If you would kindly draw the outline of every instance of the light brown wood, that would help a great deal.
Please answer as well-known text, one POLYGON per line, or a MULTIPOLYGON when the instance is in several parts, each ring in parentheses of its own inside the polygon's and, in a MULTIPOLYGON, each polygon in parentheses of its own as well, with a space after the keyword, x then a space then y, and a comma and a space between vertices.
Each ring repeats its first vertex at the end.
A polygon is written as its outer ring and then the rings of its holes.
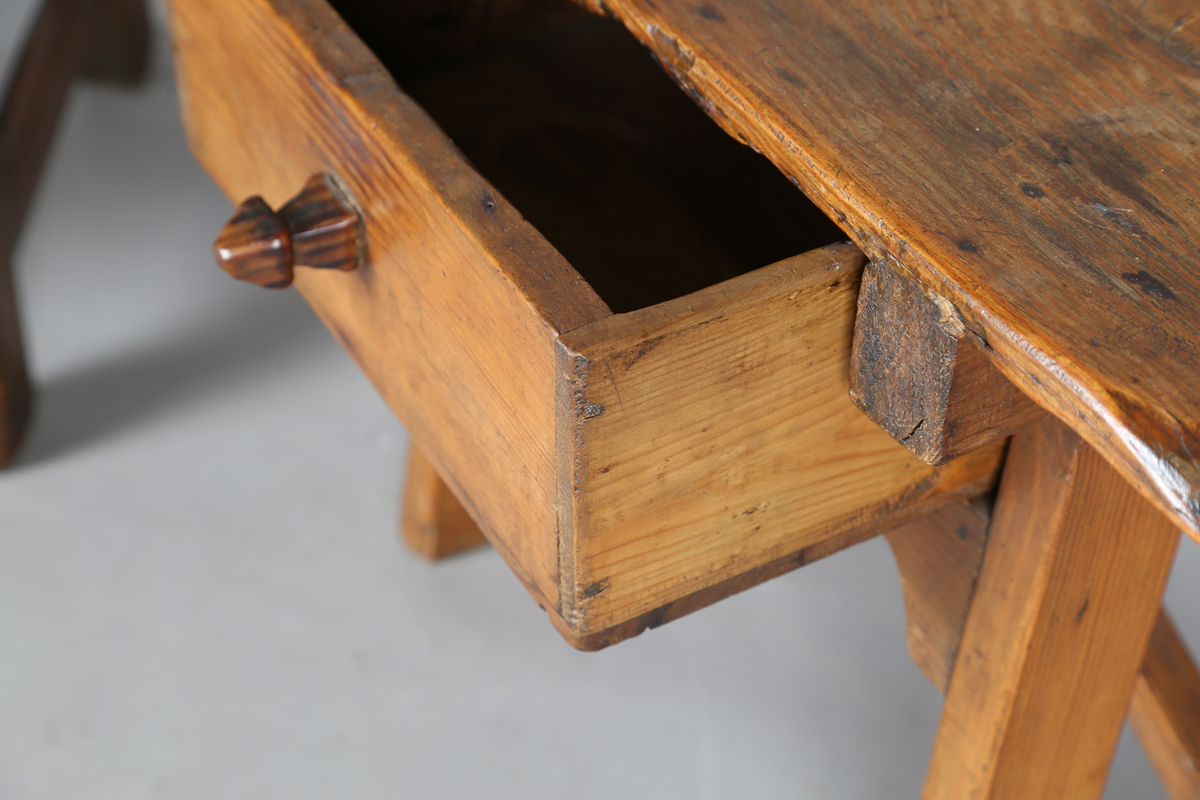
POLYGON ((1134 691, 1130 719, 1148 756, 1158 773, 1171 800, 1198 800, 1200 796, 1200 674, 1185 645, 1168 616, 1162 612, 1156 622, 1145 660, 1134 691))
POLYGON ((929 0, 595 0, 593 7, 619 17, 726 129, 760 149, 836 219, 873 260, 886 261, 951 302, 963 314, 966 328, 990 346, 986 353, 1015 385, 1075 429, 1193 536, 1200 538, 1200 338, 1200 215, 1196 211, 1196 38, 1184 0, 1032 3, 1019 0, 950 6, 929 0))
POLYGON ((1160 603, 1179 535, 1170 520, 1132 489, 1091 446, 1053 418, 1013 437, 985 556, 950 683, 924 793, 926 800, 959 798, 1084 800, 1099 797, 1160 603))
MULTIPOLYGON (((676 299, 615 316, 573 269, 463 157, 325 4, 316 0, 192 0, 176 4, 172 16, 185 118, 194 150, 233 198, 256 192, 276 204, 310 171, 329 170, 357 201, 369 244, 367 261, 352 274, 297 274, 296 285, 408 427, 415 442, 572 645, 600 648, 874 534, 911 516, 994 485, 999 447, 938 470, 919 463, 857 412, 846 397, 846 373, 861 253, 848 247, 758 269, 676 299), (759 416, 744 429, 740 416, 759 391, 780 409, 756 399, 759 416), (826 467, 845 458, 853 464, 828 481, 826 467), (634 355, 661 337, 653 353, 634 355)), ((541 166, 463 142, 479 165, 510 167, 502 177, 575 246, 599 237, 564 227, 613 216, 642 230, 659 215, 664 236, 699 230, 723 248, 718 260, 693 247, 668 268, 704 274, 733 251, 736 276, 754 248, 705 230, 704 217, 687 218, 706 179, 632 168, 610 144, 643 139, 620 125, 601 151, 609 170, 644 183, 661 215, 608 202, 608 183, 590 216, 533 194, 574 175, 573 133, 543 152, 548 172, 522 177, 522 170, 541 166)), ((556 106, 540 84, 537 104, 551 128, 586 133, 589 107, 556 106)), ((458 78, 429 68, 415 85, 433 100, 458 78)), ((518 48, 520 59, 490 62, 516 76, 538 51, 518 48)), ((625 281, 652 283, 641 266, 624 272, 625 281)), ((730 163, 722 156, 693 166, 705 170, 730 163)), ((756 207, 756 198, 733 195, 735 203, 756 207)), ((524 109, 510 125, 532 124, 524 109)), ((568 190, 560 204, 582 203, 568 190)), ((720 135, 715 143, 745 152, 720 135)), ((627 290, 623 297, 657 298, 627 290)))
POLYGON ((941 469, 920 463, 858 411, 847 396, 847 380, 855 301, 863 258, 856 248, 842 245, 808 253, 660 306, 601 320, 561 336, 561 367, 563 507, 562 592, 574 614, 566 620, 581 637, 646 613, 670 600, 857 529, 861 538, 960 497, 986 491, 1003 452, 999 445, 941 469))
MULTIPOLYGON (((990 511, 983 502, 951 506, 886 534, 899 568, 907 610, 909 651, 915 663, 942 693, 947 691, 986 545, 990 511)), ((1164 609, 1159 613, 1133 692, 1129 717, 1171 800, 1198 800, 1200 793, 1200 674, 1164 609)))
POLYGON ((886 537, 895 557, 900 575, 906 608, 908 648, 912 660, 941 692, 947 692, 971 602, 974 595, 987 539, 990 511, 988 502, 958 503, 888 532, 886 537))
POLYGON ((333 171, 357 202, 370 245, 366 263, 352 273, 301 271, 294 284, 404 422, 414 440, 542 606, 553 615, 558 613, 558 582, 553 345, 558 334, 610 313, 595 293, 507 200, 481 179, 428 116, 399 89, 384 68, 326 3, 315 0, 190 0, 172 5, 171 22, 183 114, 193 151, 230 198, 259 194, 274 207, 284 203, 313 172, 333 171))
POLYGON ((401 531, 406 542, 412 550, 429 559, 443 558, 486 543, 486 539, 478 526, 429 462, 415 445, 409 451, 402 508, 401 531))
MULTIPOLYGON (((491 44, 476 53, 406 69, 409 55, 399 40, 370 27, 359 31, 407 93, 431 115, 483 176, 544 234, 615 313, 630 312, 686 295, 792 256, 846 239, 844 234, 766 159, 731 139, 682 93, 620 24, 576 9, 579 18, 561 21, 552 15, 539 30, 491 44)), ((355 14, 378 5, 369 0, 337 0, 336 7, 355 14)))
POLYGON ((957 310, 937 294, 926 295, 918 284, 884 264, 872 262, 866 267, 859 296, 850 373, 850 394, 856 405, 895 439, 928 464, 942 464, 980 447, 1004 438, 1043 418, 1046 412, 1012 384, 984 355, 980 343, 968 333, 957 310))

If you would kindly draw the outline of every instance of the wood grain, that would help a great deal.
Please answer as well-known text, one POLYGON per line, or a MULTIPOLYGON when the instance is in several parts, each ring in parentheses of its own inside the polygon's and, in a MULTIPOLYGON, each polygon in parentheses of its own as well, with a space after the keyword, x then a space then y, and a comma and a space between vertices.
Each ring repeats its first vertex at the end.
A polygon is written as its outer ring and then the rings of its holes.
POLYGON ((620 18, 722 125, 766 154, 834 216, 873 260, 887 261, 960 309, 968 330, 988 344, 987 355, 1016 385, 1071 426, 1192 535, 1200 538, 1200 406, 1200 255, 1200 210, 1195 189, 1199 90, 1190 4, 1177 0, 1062 0, 1046 4, 1019 0, 949 7, 933 0, 706 0, 597 0, 594 6, 620 18))
POLYGON ((974 595, 985 548, 991 511, 986 502, 956 503, 888 532, 886 537, 896 560, 902 584, 907 620, 908 651, 913 661, 943 694, 948 689, 971 602, 974 595))
POLYGON ((577 637, 585 637, 642 616, 671 601, 856 530, 859 540, 948 502, 989 489, 1003 453, 997 445, 941 469, 922 464, 861 414, 848 398, 847 383, 854 310, 863 257, 856 248, 841 244, 793 258, 675 301, 595 322, 560 336, 560 477, 563 539, 561 575, 564 618, 577 637))
MULTIPOLYGON (((944 694, 948 689, 985 548, 990 512, 985 503, 957 504, 886 534, 896 558, 905 598, 910 656, 926 676, 944 694)), ((1159 612, 1134 688, 1129 717, 1171 800, 1197 800, 1200 792, 1200 674, 1165 610, 1159 612)))
POLYGON ((314 172, 333 171, 357 201, 370 244, 367 262, 354 272, 300 271, 294 283, 408 428, 412 438, 541 605, 552 615, 558 613, 554 376, 554 341, 558 334, 610 313, 599 297, 500 193, 484 181, 422 110, 398 88, 385 69, 327 4, 318 0, 190 0, 172 5, 171 22, 184 119, 193 151, 231 199, 259 193, 274 207, 282 203, 314 172))
POLYGON ((1169 617, 1164 612, 1158 617, 1133 698, 1130 717, 1149 759, 1156 769, 1171 800, 1197 800, 1200 796, 1200 673, 1169 617))
MULTIPOLYGON (((216 179, 234 198, 254 191, 277 203, 310 171, 331 170, 357 201, 370 244, 367 262, 352 274, 298 274, 295 283, 396 411, 429 461, 570 642, 583 648, 601 647, 858 540, 951 499, 987 490, 996 480, 998 448, 940 470, 920 464, 858 413, 846 398, 846 370, 861 254, 849 247, 766 268, 684 295, 690 284, 652 278, 649 267, 711 281, 728 276, 705 265, 733 263, 733 276, 746 270, 769 236, 737 236, 694 210, 699 206, 760 208, 759 179, 746 175, 746 196, 695 198, 696 187, 736 186, 741 158, 753 155, 720 135, 684 136, 733 148, 738 157, 691 158, 686 164, 701 177, 634 167, 672 149, 658 144, 627 162, 638 128, 609 121, 623 136, 600 138, 609 169, 636 188, 606 185, 590 211, 559 178, 575 164, 571 148, 537 152, 549 162, 540 173, 519 160, 498 172, 582 255, 613 220, 630 227, 623 242, 661 235, 669 244, 699 231, 713 247, 650 247, 662 264, 620 249, 607 256, 621 296, 648 303, 661 295, 637 293, 654 282, 683 297, 617 316, 502 195, 481 177, 323 2, 196 0, 175 5, 172 17, 185 117, 194 149, 216 179), (746 442, 730 445, 747 398, 773 385, 763 396, 793 404, 790 410, 771 409, 746 442), (590 358, 604 359, 606 374, 595 376, 596 398, 577 408, 564 360, 575 358, 586 376, 590 358), (603 421, 583 422, 587 407, 607 398, 607 370, 617 375, 628 416, 615 404, 603 421), (701 352, 720 344, 699 320, 733 337, 700 385, 701 352), (617 356, 661 334, 663 344, 626 375, 617 356), (825 465, 838 461, 844 448, 853 454, 855 473, 823 485, 825 465), (646 454, 606 472, 640 430, 646 454), (590 466, 598 472, 577 504, 573 470, 590 466), (693 404, 675 445, 670 420, 685 399, 693 404), (844 264, 826 283, 795 266, 844 264), (710 435, 692 429, 706 403, 715 423, 710 435), (654 510, 659 496, 674 509, 666 532, 654 510), (681 454, 676 463, 646 471, 665 449, 681 454), (690 370, 688 389, 674 397, 667 387, 690 370), (614 198, 654 194, 652 204, 613 202, 614 198), (559 193, 564 211, 555 214, 547 185, 559 193), (689 501, 680 494, 693 480, 700 491, 689 501), (816 398, 805 416, 796 398, 816 398), (617 493, 631 489, 625 511, 617 493)), ((572 107, 552 81, 530 82, 534 102, 519 104, 509 131, 528 130, 535 110, 563 130, 588 132, 592 101, 572 107)), ((708 124, 667 86, 665 95, 624 79, 636 96, 613 107, 649 114, 645 139, 654 140, 656 106, 671 119, 708 124)), ((493 83, 471 94, 453 70, 432 65, 411 79, 424 96, 487 102, 493 83)), ((587 18, 565 29, 580 52, 605 59, 610 25, 587 18)), ((511 62, 486 47, 478 53, 502 75, 525 75, 545 43, 521 41, 511 62)), ((786 242, 812 236, 811 209, 784 183, 786 196, 809 216, 785 214, 786 242)), ((491 169, 505 164, 505 151, 470 145, 473 159, 491 169)), ((588 57, 563 72, 581 76, 588 57)))
POLYGON ((967 332, 957 312, 939 296, 928 297, 917 284, 884 264, 872 263, 866 267, 859 296, 850 373, 850 396, 858 407, 900 443, 928 464, 943 464, 977 448, 1005 438, 1044 417, 1046 412, 1004 377, 984 355, 977 341, 967 332))
POLYGON ((1160 603, 1179 535, 1169 520, 1131 488, 1096 452, 1059 421, 1051 419, 1014 436, 1001 484, 987 548, 950 683, 923 797, 929 800, 970 797, 1073 800, 1099 797, 1160 603))
POLYGON ((366 244, 361 221, 349 198, 337 185, 332 175, 323 172, 310 177, 300 192, 275 213, 258 195, 243 200, 219 234, 212 248, 218 265, 232 277, 268 288, 283 289, 293 284, 295 267, 349 271, 360 265, 366 244))
POLYGON ((486 539, 476 524, 431 464, 416 446, 410 446, 402 505, 401 532, 405 541, 413 551, 429 559, 440 559, 486 543, 486 539))
POLYGON ((267 288, 283 289, 291 285, 294 278, 294 255, 291 234, 287 225, 260 196, 255 195, 240 202, 231 217, 222 228, 213 246, 214 257, 221 269, 234 278, 267 288))

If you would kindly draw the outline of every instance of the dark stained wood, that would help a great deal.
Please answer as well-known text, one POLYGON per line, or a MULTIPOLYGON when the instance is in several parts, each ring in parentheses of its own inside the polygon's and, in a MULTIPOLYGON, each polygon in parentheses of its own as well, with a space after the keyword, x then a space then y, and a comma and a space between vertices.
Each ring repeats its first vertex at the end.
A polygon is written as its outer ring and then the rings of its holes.
POLYGON ((940 465, 982 446, 1006 437, 1044 417, 1046 412, 1012 384, 984 355, 978 342, 966 330, 956 310, 939 295, 927 296, 918 284, 881 263, 873 262, 866 267, 859 296, 850 373, 850 394, 856 405, 901 444, 927 463, 940 465))
POLYGON ((5 257, 0 260, 0 466, 7 466, 16 455, 24 437, 30 414, 32 402, 32 388, 28 377, 10 257, 5 257))
MULTIPOLYGON (((350 273, 297 269, 294 283, 400 417, 425 456, 565 637, 578 647, 600 647, 789 568, 948 502, 989 490, 997 479, 1001 446, 939 468, 920 463, 854 408, 846 393, 860 251, 845 244, 757 268, 748 255, 812 236, 812 207, 784 182, 782 196, 805 213, 772 217, 787 230, 778 235, 759 219, 742 241, 703 207, 764 209, 758 178, 747 177, 748 195, 736 193, 742 160, 755 155, 721 134, 691 133, 694 125, 712 126, 667 83, 664 95, 625 77, 612 93, 614 118, 572 104, 572 84, 529 78, 536 103, 518 102, 521 113, 449 78, 484 57, 504 74, 523 75, 542 48, 524 35, 494 45, 515 48, 511 59, 488 46, 454 64, 431 65, 404 78, 436 102, 443 79, 468 99, 518 132, 547 128, 581 132, 622 146, 600 149, 618 180, 588 202, 588 181, 572 184, 574 150, 538 149, 546 169, 519 159, 512 190, 530 192, 531 214, 485 180, 324 3, 317 0, 191 0, 175 4, 171 16, 184 115, 194 151, 231 198, 257 193, 276 207, 316 170, 336 173, 356 202, 370 245, 363 266, 350 273), (617 316, 529 221, 534 213, 566 222, 553 235, 605 248, 625 302, 652 302, 665 287, 676 298, 617 316), (638 150, 639 128, 654 142, 659 112, 685 126, 686 137, 638 150), (691 280, 726 277, 707 265, 732 264, 734 277, 687 294, 691 280), (614 249, 587 224, 617 232, 631 246, 614 249), (654 514, 655 477, 662 472, 671 493, 658 493, 665 513, 654 514), (574 356, 595 393, 559 363, 574 356), (662 255, 661 266, 634 251, 636 245, 662 255), (627 210, 607 197, 609 188, 632 203, 627 210), (711 140, 717 148, 710 160, 696 142, 711 140), (637 354, 661 335, 658 347, 634 364, 637 354), (691 156, 667 166, 676 145, 691 156), (830 483, 827 465, 847 460, 830 483), (650 276, 659 267, 679 285, 650 276), (567 211, 552 215, 555 192, 567 211), (705 249, 681 240, 696 232, 705 249), (628 187, 655 194, 651 204, 628 187), (693 478, 705 489, 685 494, 693 478), (746 414, 749 398, 762 413, 746 414)), ((647 56, 602 20, 583 19, 563 28, 581 52, 609 65, 608 43, 644 63, 647 56)), ((578 57, 563 68, 598 103, 603 83, 578 57)), ((469 145, 469 124, 460 138, 480 165, 504 167, 505 156, 469 145)), ((781 180, 769 164, 757 164, 777 187, 781 180)), ((508 136, 510 147, 527 146, 526 136, 508 136)), ((520 100, 519 87, 500 87, 507 97, 520 100)))
POLYGON ((950 683, 923 796, 928 800, 964 798, 1086 800, 1099 797, 1158 609, 1179 536, 1171 522, 1123 480, 1098 453, 1058 420, 1050 419, 1014 436, 1001 483, 987 548, 950 683))
POLYGON ((233 216, 222 229, 214 245, 214 254, 219 266, 231 276, 263 287, 280 289, 290 286, 294 277, 294 266, 349 271, 360 265, 364 239, 360 217, 328 173, 318 173, 309 179, 302 190, 275 213, 260 196, 253 196, 239 204, 233 216))
POLYGON ((284 222, 260 196, 252 196, 238 205, 232 217, 223 227, 213 247, 213 252, 219 266, 234 278, 268 288, 285 288, 291 285, 294 275, 294 257, 290 232, 284 222))
POLYGON ((47 0, 38 14, 12 76, 0 112, 0 466, 14 459, 24 435, 32 405, 32 391, 27 370, 12 267, 12 255, 70 85, 80 69, 88 43, 87 24, 95 7, 95 0, 47 0))
POLYGON ((0 112, 0 467, 12 461, 20 445, 31 412, 32 390, 27 372, 11 257, 54 136, 55 129, 72 80, 91 65, 97 75, 112 75, 118 64, 126 77, 135 77, 132 66, 144 61, 144 51, 138 54, 138 42, 145 48, 145 12, 139 0, 46 0, 38 13, 7 86, 0 112))
POLYGON ((351 201, 329 173, 320 173, 311 177, 299 193, 280 209, 279 216, 290 231, 295 265, 316 269, 348 271, 355 269, 360 265, 365 244, 365 238, 360 219, 351 201))
POLYGON ((536 32, 556 23, 567 22, 586 15, 586 11, 574 3, 561 0, 406 0, 402 2, 378 2, 374 0, 335 0, 331 4, 372 49, 394 70, 418 69, 447 60, 471 55, 489 44, 536 32))
POLYGON ((1198 800, 1200 796, 1200 673, 1169 617, 1163 612, 1158 618, 1134 694, 1130 717, 1149 759, 1155 767, 1171 800, 1198 800))
POLYGON ((959 308, 968 331, 989 344, 986 354, 1016 385, 1071 426, 1194 536, 1200 536, 1200 248, 1200 201, 1196 190, 1199 93, 1192 6, 1182 0, 1063 0, 1046 4, 1014 0, 948 6, 933 0, 598 0, 593 5, 619 17, 726 128, 761 150, 841 223, 872 260, 886 260, 959 308))
POLYGON ((124 86, 138 85, 146 76, 150 59, 150 25, 145 0, 100 0, 100 7, 92 28, 91 43, 83 67, 82 76, 89 80, 124 86))
POLYGON ((409 451, 401 520, 401 532, 405 541, 413 551, 429 559, 440 559, 486 543, 486 538, 460 502, 417 447, 412 446, 409 451))

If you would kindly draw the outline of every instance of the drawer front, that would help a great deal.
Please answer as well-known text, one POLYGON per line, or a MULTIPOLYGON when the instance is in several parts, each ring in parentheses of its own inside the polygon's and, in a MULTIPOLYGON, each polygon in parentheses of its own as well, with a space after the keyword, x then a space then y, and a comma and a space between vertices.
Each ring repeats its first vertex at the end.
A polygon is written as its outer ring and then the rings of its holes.
MULTIPOLYGON (((615 315, 561 255, 474 169, 323 0, 186 0, 175 4, 172 23, 185 121, 196 155, 233 200, 257 193, 278 207, 314 172, 334 172, 357 204, 366 228, 366 263, 354 272, 298 270, 295 285, 401 418, 418 444, 569 642, 580 648, 599 648, 863 539, 944 503, 984 491, 993 483, 1003 448, 994 448, 940 469, 921 464, 853 407, 847 393, 850 344, 862 255, 850 245, 820 249, 630 313, 615 315)), ((700 237, 706 224, 690 218, 676 228, 700 232, 676 251, 628 277, 675 284, 711 245, 700 237)), ((653 238, 665 215, 636 209, 630 215, 641 238, 653 238)), ((751 220, 739 220, 735 238, 754 238, 751 220)))
POLYGON ((866 257, 848 243, 812 251, 690 295, 640 311, 604 318, 560 337, 560 395, 565 408, 560 460, 565 472, 564 512, 560 595, 571 641, 583 649, 602 647, 829 554, 948 503, 974 496, 993 486, 1005 450, 1001 442, 939 468, 922 463, 860 412, 849 398, 849 365, 859 283, 866 257))
POLYGON ((426 114, 402 93, 374 57, 326 4, 317 0, 189 0, 173 4, 171 22, 183 113, 193 151, 231 200, 258 193, 277 208, 315 172, 333 171, 357 204, 366 227, 367 261, 355 272, 298 270, 295 286, 371 380, 512 567, 547 610, 558 609, 554 341, 559 334, 609 314, 608 308, 550 245, 472 169, 426 114))

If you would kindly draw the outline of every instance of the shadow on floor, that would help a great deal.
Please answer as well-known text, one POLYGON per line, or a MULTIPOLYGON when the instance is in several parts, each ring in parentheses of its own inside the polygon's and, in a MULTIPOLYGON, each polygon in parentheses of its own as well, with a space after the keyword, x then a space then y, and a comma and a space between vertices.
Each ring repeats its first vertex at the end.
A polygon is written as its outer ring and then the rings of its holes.
POLYGON ((36 384, 34 415, 29 437, 13 468, 29 467, 95 444, 167 414, 224 393, 246 380, 258 379, 336 345, 302 300, 294 296, 254 297, 225 305, 202 323, 170 330, 162 338, 146 342, 143 347, 36 384))

